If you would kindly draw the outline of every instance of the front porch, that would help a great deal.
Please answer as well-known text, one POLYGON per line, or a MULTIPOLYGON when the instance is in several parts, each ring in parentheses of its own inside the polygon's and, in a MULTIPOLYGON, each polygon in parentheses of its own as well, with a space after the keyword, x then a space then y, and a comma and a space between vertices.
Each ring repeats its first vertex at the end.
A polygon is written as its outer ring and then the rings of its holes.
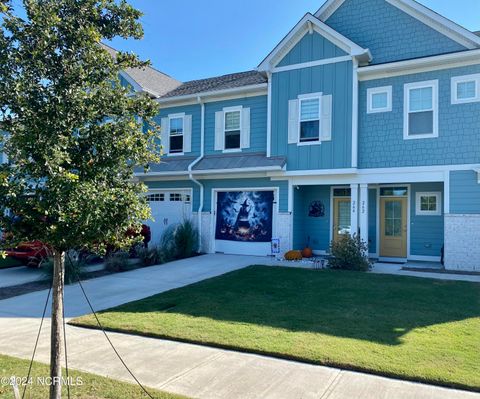
MULTIPOLYGON (((293 247, 300 250, 306 246, 311 247, 316 255, 328 255, 331 241, 336 239, 342 234, 357 234, 363 241, 368 243, 370 257, 379 261, 403 264, 409 262, 434 262, 433 265, 441 266, 442 248, 444 244, 444 214, 442 206, 444 202, 444 182, 417 182, 400 184, 366 184, 324 185, 320 184, 296 185, 292 187, 293 211, 293 247)), ((423 266, 433 266, 424 263, 423 266)))

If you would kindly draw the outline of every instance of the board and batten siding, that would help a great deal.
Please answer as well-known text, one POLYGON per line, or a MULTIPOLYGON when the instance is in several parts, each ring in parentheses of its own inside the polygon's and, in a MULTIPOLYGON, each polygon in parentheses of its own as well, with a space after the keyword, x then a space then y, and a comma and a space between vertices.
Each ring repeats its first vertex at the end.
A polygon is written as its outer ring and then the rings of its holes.
POLYGON ((372 64, 377 64, 466 50, 463 46, 416 19, 384 0, 347 0, 326 20, 326 24, 362 47, 370 49, 373 57, 372 64))
MULTIPOLYGON (((200 156, 201 136, 201 106, 197 104, 194 105, 189 105, 165 108, 161 108, 158 114, 154 119, 157 124, 161 127, 162 118, 167 118, 169 115, 186 113, 184 115, 191 115, 192 119, 191 144, 191 152, 185 153, 185 155, 192 156, 200 156)), ((161 132, 161 136, 165 138, 165 133, 168 138, 168 132, 161 132)))
POLYGON ((478 177, 476 172, 472 170, 468 170, 464 171, 450 171, 450 214, 480 214, 480 185, 478 182, 478 177))
POLYGON ((472 66, 420 73, 375 80, 360 82, 359 99, 359 168, 378 168, 439 165, 470 164, 480 163, 480 102, 461 104, 451 104, 451 77, 480 73, 480 64, 472 66), (439 92, 439 138, 404 140, 403 132, 404 126, 404 85, 409 83, 438 80, 439 92), (374 87, 392 86, 392 112, 386 112, 367 114, 367 90, 374 87))
POLYGON ((241 106, 250 109, 250 139, 249 148, 243 148, 241 152, 246 153, 261 152, 266 154, 267 130, 267 96, 257 96, 253 97, 248 97, 209 103, 205 104, 205 155, 220 154, 223 152, 215 149, 215 139, 216 121, 215 114, 225 108, 241 106))
POLYGON ((311 34, 307 32, 303 37, 285 56, 278 64, 277 67, 285 66, 326 59, 344 56, 348 54, 316 32, 311 34))
POLYGON ((351 168, 352 128, 352 86, 353 66, 351 61, 274 73, 272 77, 272 156, 287 156, 287 170, 351 168), (330 141, 325 141, 320 144, 299 146, 295 144, 288 144, 288 113, 289 101, 296 99, 300 95, 320 92, 326 95, 332 95, 333 101, 332 130, 332 137, 330 141))

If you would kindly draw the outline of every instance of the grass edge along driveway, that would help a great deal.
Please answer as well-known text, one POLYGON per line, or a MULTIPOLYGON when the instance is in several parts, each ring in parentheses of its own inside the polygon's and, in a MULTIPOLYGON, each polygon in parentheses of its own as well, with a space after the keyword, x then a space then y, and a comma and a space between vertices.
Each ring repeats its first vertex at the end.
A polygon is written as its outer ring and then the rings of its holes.
MULTIPOLYGON (((138 385, 133 384, 79 371, 69 370, 70 379, 77 385, 71 385, 70 389, 72 398, 101 399, 117 399, 122 398, 135 399, 146 398, 145 394, 138 385)), ((25 382, 30 361, 0 354, 0 376, 2 379, 0 386, 0 397, 4 399, 14 399, 13 387, 5 383, 4 379, 14 377, 25 382)), ((43 399, 48 397, 49 387, 43 384, 44 378, 49 376, 49 366, 35 361, 32 370, 31 385, 27 386, 25 398, 32 399, 43 399)), ((185 397, 158 391, 150 388, 146 388, 151 395, 156 399, 186 399, 185 397)), ((19 386, 21 396, 23 392, 23 386, 19 386)), ((66 398, 66 387, 63 387, 63 393, 66 398)))
MULTIPOLYGON (((476 391, 480 391, 480 284, 354 272, 320 271, 276 267, 253 266, 101 312, 100 319, 107 330, 207 345, 365 372, 392 377, 476 391)), ((91 314, 71 321, 73 325, 95 328, 97 324, 91 314)))

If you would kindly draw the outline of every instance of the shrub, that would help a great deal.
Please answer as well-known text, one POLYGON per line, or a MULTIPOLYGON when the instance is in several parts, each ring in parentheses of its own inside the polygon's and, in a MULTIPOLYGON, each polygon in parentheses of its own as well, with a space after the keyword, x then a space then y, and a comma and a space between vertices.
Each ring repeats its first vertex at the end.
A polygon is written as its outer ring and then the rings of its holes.
MULTIPOLYGON (((82 267, 86 266, 86 262, 81 258, 77 257, 75 251, 68 251, 65 260, 65 284, 69 285, 70 284, 75 283, 80 279, 83 274, 82 267)), ((54 267, 53 258, 47 258, 42 261, 40 265, 45 275, 49 280, 53 280, 53 271, 54 267)))
POLYGON ((166 261, 177 259, 182 259, 190 257, 194 255, 198 252, 198 231, 191 220, 186 220, 180 224, 171 226, 170 228, 166 230, 162 238, 162 251, 166 261))
POLYGON ((122 272, 132 270, 136 268, 136 266, 132 264, 129 260, 129 255, 127 252, 119 251, 111 254, 107 257, 105 261, 106 269, 111 272, 122 272))
POLYGON ((156 246, 151 247, 147 248, 142 247, 138 247, 136 250, 137 257, 139 258, 141 265, 146 267, 150 266, 159 265, 165 263, 165 257, 162 250, 156 246))
POLYGON ((330 248, 332 259, 329 260, 329 267, 335 269, 353 270, 362 271, 368 271, 372 264, 368 256, 368 245, 358 237, 356 235, 352 236, 347 234, 341 236, 337 241, 332 241, 330 248))

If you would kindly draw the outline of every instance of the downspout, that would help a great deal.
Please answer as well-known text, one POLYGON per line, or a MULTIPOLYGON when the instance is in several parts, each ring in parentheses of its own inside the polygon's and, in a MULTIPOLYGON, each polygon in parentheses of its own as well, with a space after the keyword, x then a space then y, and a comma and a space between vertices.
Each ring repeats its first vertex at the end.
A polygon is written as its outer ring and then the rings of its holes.
POLYGON ((201 105, 201 143, 200 156, 193 161, 188 167, 188 173, 189 179, 199 187, 200 191, 200 200, 197 217, 198 217, 198 249, 200 253, 202 250, 202 217, 204 198, 204 187, 202 183, 193 177, 193 167, 197 164, 203 159, 204 155, 204 146, 205 124, 205 106, 200 96, 197 98, 197 102, 201 105))

